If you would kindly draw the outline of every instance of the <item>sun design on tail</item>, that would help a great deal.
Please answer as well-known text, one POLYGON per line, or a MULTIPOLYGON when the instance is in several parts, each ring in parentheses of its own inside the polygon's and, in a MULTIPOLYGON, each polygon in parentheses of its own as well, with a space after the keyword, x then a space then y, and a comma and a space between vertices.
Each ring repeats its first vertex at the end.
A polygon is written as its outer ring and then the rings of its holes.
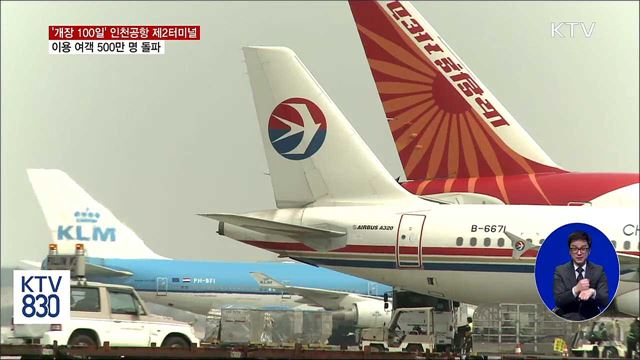
MULTIPOLYGON (((425 180, 422 189, 433 179, 447 179, 444 191, 450 191, 454 180, 466 177, 468 191, 473 193, 478 177, 494 177, 501 196, 505 202, 510 203, 504 180, 504 175, 526 175, 540 194, 549 202, 537 181, 535 174, 550 169, 516 153, 492 130, 490 126, 468 103, 453 85, 399 29, 395 28, 390 19, 385 15, 388 24, 374 27, 381 33, 375 32, 358 23, 358 28, 376 84, 408 180, 425 180), (385 36, 380 35, 386 30, 385 36)), ((448 64, 439 63, 438 66, 462 66, 453 62, 448 64)))

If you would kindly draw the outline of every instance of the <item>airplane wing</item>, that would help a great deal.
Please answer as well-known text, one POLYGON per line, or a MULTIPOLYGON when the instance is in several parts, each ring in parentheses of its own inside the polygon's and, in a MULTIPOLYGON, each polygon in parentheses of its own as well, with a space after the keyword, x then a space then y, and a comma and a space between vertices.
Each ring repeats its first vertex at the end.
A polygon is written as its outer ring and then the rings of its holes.
POLYGON ((259 272, 251 272, 251 276, 256 280, 261 287, 270 288, 285 291, 289 293, 301 296, 308 299, 327 310, 337 310, 344 309, 346 303, 351 304, 362 298, 379 299, 379 298, 372 296, 358 295, 347 292, 303 287, 291 286, 283 284, 263 273, 259 272))
POLYGON ((621 265, 625 264, 629 264, 638 266, 639 265, 638 260, 638 256, 621 253, 618 253, 619 260, 621 265))
POLYGON ((620 281, 630 282, 634 282, 636 283, 640 282, 640 266, 638 262, 638 256, 631 255, 620 253, 618 255, 620 266, 620 281))
POLYGON ((198 215, 213 219, 245 228, 262 233, 282 235, 293 237, 304 237, 309 236, 317 238, 330 238, 344 236, 347 232, 323 229, 306 226, 289 224, 275 221, 267 220, 245 216, 232 214, 200 214, 198 215))

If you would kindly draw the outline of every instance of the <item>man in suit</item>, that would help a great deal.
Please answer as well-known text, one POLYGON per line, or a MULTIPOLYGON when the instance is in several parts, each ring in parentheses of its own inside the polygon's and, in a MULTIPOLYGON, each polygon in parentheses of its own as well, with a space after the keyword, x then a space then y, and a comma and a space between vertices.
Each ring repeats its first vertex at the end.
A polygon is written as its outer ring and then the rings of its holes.
POLYGON ((592 242, 590 236, 585 231, 576 231, 568 237, 569 250, 572 260, 555 268, 553 289, 556 308, 555 313, 568 320, 579 321, 589 319, 598 315, 605 309, 609 302, 607 277, 602 266, 588 261, 588 257, 592 242))

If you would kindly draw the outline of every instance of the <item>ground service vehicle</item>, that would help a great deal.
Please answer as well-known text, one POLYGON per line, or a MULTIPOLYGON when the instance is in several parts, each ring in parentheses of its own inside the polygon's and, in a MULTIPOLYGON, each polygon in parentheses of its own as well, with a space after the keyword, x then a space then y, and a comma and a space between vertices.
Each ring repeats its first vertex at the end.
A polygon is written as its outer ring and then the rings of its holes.
POLYGON ((606 318, 601 318, 585 326, 574 335, 571 345, 571 351, 574 356, 590 357, 595 358, 616 358, 624 356, 627 352, 627 348, 620 337, 620 330, 615 328, 617 324, 614 319, 606 318))
POLYGON ((70 292, 71 298, 71 317, 69 321, 60 324, 42 325, 15 325, 14 336, 30 343, 69 345, 97 346, 108 341, 111 346, 135 346, 146 347, 154 344, 165 347, 186 348, 199 343, 193 328, 189 325, 169 318, 151 314, 134 289, 128 286, 114 285, 84 281, 84 250, 82 244, 77 244, 75 255, 57 255, 57 248, 51 245, 46 267, 53 270, 71 269, 72 279, 70 292))
POLYGON ((432 352, 434 349, 434 311, 433 307, 423 307, 419 308, 399 308, 394 310, 392 316, 390 323, 386 327, 367 328, 362 330, 361 335, 361 347, 370 346, 372 351, 388 351, 397 352, 401 351, 416 352, 432 352))
POLYGON ((434 327, 434 343, 436 352, 444 352, 459 351, 462 344, 461 334, 457 334, 460 328, 467 325, 467 320, 473 313, 475 306, 454 301, 408 291, 393 290, 393 308, 400 308, 433 307, 434 327))

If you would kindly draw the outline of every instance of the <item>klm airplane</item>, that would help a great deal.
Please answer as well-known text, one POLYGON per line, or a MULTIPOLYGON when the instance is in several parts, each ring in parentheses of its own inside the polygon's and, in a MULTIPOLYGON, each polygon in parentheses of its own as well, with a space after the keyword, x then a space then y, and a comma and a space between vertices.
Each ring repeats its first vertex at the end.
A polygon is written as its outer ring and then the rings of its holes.
MULTIPOLYGON (((337 318, 359 327, 370 327, 380 325, 390 319, 390 312, 384 308, 383 294, 392 290, 390 287, 348 275, 292 261, 276 262, 224 262, 179 260, 162 257, 151 250, 130 228, 123 224, 105 207, 96 201, 65 173, 59 170, 28 169, 28 175, 51 232, 52 239, 60 254, 74 252, 76 243, 83 243, 87 258, 86 274, 89 280, 131 286, 147 301, 197 313, 202 314, 228 307, 259 308, 317 309, 321 308, 335 312, 337 318)), ((24 261, 39 267, 39 263, 24 261)))

